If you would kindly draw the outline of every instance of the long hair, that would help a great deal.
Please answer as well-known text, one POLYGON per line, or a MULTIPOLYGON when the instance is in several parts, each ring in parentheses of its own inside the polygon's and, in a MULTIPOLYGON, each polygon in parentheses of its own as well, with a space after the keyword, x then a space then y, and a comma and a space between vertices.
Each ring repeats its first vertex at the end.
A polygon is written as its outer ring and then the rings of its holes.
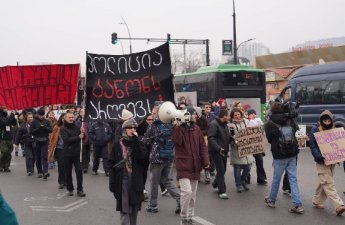
POLYGON ((63 120, 66 113, 62 113, 59 118, 57 122, 57 126, 62 127, 63 125, 63 120))

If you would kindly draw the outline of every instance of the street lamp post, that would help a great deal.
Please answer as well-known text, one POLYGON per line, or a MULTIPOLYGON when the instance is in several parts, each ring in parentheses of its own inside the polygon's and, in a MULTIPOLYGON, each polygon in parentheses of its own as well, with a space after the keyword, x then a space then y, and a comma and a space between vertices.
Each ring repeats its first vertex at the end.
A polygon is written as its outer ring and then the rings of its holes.
POLYGON ((255 38, 251 38, 247 40, 240 43, 236 48, 236 52, 237 52, 241 45, 242 45, 253 40, 255 40, 255 38))
POLYGON ((121 17, 123 21, 124 22, 118 23, 121 24, 125 25, 128 32, 130 45, 129 44, 130 50, 130 54, 132 54, 132 49, 131 40, 131 36, 129 28, 126 22, 122 16, 121 17))

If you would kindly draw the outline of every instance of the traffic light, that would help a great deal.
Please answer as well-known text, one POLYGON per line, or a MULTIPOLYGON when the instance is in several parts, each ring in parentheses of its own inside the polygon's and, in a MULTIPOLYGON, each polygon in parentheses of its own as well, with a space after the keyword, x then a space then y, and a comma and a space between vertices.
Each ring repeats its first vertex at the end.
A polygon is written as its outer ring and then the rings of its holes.
POLYGON ((117 33, 112 33, 111 38, 111 42, 112 44, 116 44, 118 42, 117 33))
POLYGON ((171 36, 168 32, 167 34, 167 41, 169 44, 171 40, 171 36))

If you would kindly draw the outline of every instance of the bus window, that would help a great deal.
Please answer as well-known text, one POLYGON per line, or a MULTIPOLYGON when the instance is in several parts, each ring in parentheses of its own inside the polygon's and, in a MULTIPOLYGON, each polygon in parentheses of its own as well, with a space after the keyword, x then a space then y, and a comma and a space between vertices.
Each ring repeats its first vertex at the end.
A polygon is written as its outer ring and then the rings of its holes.
POLYGON ((264 74, 262 73, 246 71, 239 71, 235 72, 230 72, 222 73, 223 77, 223 85, 226 86, 262 86, 263 82, 263 78, 264 74))
POLYGON ((306 105, 329 104, 341 104, 345 103, 345 80, 335 80, 331 81, 321 81, 305 83, 301 83, 297 85, 296 96, 296 100, 302 104, 300 105, 306 105))

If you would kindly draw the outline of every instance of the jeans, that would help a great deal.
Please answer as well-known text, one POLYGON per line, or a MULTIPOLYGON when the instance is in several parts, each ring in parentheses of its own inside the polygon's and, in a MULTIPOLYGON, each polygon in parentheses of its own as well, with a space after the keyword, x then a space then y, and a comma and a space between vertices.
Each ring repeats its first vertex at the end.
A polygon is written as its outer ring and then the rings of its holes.
POLYGON ((25 144, 25 155, 26 165, 26 169, 27 173, 30 172, 34 172, 35 158, 35 152, 33 148, 32 143, 27 143, 29 144, 25 144))
POLYGON ((173 180, 170 176, 170 172, 172 168, 172 162, 165 162, 162 164, 150 164, 151 183, 150 198, 149 202, 150 206, 157 206, 158 191, 158 187, 160 182, 161 181, 168 191, 168 192, 175 200, 179 202, 180 200, 180 191, 176 186, 173 180))
POLYGON ((66 179, 64 166, 63 149, 56 148, 55 153, 55 157, 57 161, 58 167, 58 184, 66 184, 66 179))
POLYGON ((37 171, 39 174, 44 173, 44 174, 48 173, 48 141, 44 142, 36 142, 35 152, 36 156, 36 163, 37 171))
POLYGON ((302 204, 300 198, 299 190, 297 182, 297 172, 296 157, 289 157, 291 158, 281 159, 274 159, 272 165, 274 170, 270 194, 269 195, 269 200, 274 202, 276 201, 280 183, 283 172, 286 170, 288 174, 288 177, 291 189, 291 199, 292 203, 296 206, 301 206, 302 204))
POLYGON ((236 186, 240 186, 246 182, 246 178, 247 178, 250 172, 251 166, 251 164, 243 165, 235 164, 233 165, 234 171, 235 182, 236 186))

